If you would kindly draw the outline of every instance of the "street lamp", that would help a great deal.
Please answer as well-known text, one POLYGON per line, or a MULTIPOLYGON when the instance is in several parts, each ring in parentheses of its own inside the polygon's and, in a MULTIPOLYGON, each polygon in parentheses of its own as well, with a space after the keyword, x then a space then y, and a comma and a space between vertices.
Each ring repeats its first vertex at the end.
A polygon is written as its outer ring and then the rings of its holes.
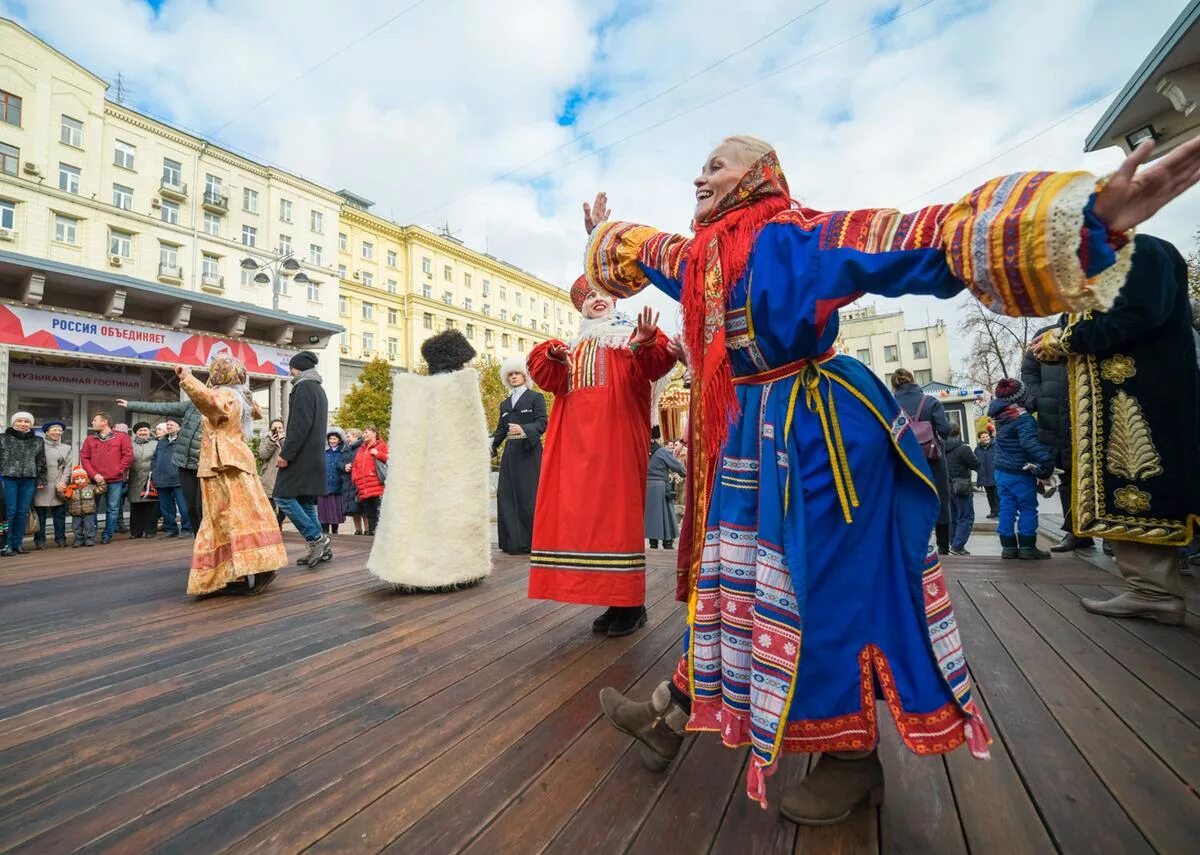
POLYGON ((279 277, 290 277, 298 284, 306 284, 311 280, 300 268, 300 264, 295 258, 292 252, 288 251, 277 255, 261 263, 248 255, 240 263, 241 268, 248 271, 253 270, 260 271, 253 277, 253 281, 259 284, 272 284, 272 310, 278 311, 279 293, 279 277))

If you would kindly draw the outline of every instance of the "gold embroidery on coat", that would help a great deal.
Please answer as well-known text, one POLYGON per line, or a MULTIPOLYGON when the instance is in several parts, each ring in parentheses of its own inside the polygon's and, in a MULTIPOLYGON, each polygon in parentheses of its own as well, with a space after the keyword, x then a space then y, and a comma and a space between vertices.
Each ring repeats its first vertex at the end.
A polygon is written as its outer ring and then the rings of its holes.
POLYGON ((1111 432, 1107 453, 1107 468, 1110 473, 1129 481, 1145 479, 1163 474, 1160 457, 1154 445, 1148 425, 1137 400, 1123 391, 1119 391, 1111 402, 1111 432))
POLYGON ((1148 492, 1143 491, 1132 485, 1127 485, 1114 491, 1114 503, 1120 508, 1134 514, 1141 514, 1150 509, 1151 496, 1148 492))
POLYGON ((1102 378, 1119 385, 1136 375, 1137 371, 1134 359, 1125 355, 1115 354, 1101 362, 1101 374, 1102 378))

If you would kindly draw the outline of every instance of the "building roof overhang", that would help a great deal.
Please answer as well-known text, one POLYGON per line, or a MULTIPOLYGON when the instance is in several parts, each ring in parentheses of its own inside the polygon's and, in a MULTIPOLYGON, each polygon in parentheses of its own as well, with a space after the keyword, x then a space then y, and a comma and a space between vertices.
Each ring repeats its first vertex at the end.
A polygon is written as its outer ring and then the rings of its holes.
POLYGON ((0 298, 32 306, 96 314, 129 322, 143 322, 227 337, 238 337, 283 347, 300 349, 323 348, 332 336, 344 330, 340 325, 189 290, 62 262, 0 251, 0 298))
POLYGON ((1086 138, 1085 151, 1093 151, 1116 145, 1128 152, 1136 145, 1138 131, 1151 127, 1158 141, 1155 155, 1160 156, 1195 135, 1200 128, 1200 40, 1200 0, 1191 0, 1139 67, 1086 138))

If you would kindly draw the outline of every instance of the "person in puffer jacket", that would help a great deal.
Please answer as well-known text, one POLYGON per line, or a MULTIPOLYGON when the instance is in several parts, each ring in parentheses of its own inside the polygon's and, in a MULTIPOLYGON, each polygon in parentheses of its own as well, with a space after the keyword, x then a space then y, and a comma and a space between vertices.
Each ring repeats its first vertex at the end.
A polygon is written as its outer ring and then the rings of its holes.
POLYGON ((0 437, 0 474, 3 478, 3 490, 7 510, 8 536, 0 555, 7 556, 24 553, 23 543, 27 521, 37 487, 44 485, 47 479, 47 463, 43 440, 33 432, 33 415, 22 410, 11 417, 11 426, 0 437))
POLYGON ((1003 547, 1002 558, 1049 559, 1051 555, 1036 546, 1038 524, 1038 480, 1048 478, 1054 470, 1054 452, 1039 440, 1037 423, 1024 407, 1028 395, 1025 385, 1016 379, 1005 378, 996 385, 988 413, 997 426, 995 461, 995 472, 1000 502, 998 532, 1003 547))

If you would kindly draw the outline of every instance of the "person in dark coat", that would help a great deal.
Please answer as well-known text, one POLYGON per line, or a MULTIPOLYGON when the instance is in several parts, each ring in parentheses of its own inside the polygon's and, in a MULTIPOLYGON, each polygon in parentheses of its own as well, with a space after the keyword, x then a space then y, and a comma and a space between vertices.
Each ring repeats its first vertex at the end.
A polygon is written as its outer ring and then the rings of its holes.
POLYGON ((892 374, 891 383, 896 400, 911 421, 923 421, 931 424, 937 444, 934 458, 926 455, 931 471, 933 482, 937 489, 940 502, 939 514, 935 530, 937 544, 940 555, 948 554, 950 549, 950 531, 951 499, 948 473, 944 456, 944 440, 949 436, 951 425, 941 402, 925 394, 915 382, 912 372, 901 367, 892 374))
POLYGON ((1075 319, 1059 319, 1062 326, 1035 340, 1031 347, 1040 361, 1055 362, 1065 358, 1070 376, 1073 444, 1077 452, 1072 487, 1078 499, 1073 520, 1077 537, 1101 536, 1113 546, 1115 560, 1125 580, 1126 590, 1112 599, 1083 599, 1082 606, 1092 612, 1118 618, 1144 618, 1170 624, 1185 623, 1186 608, 1177 551, 1194 537, 1200 519, 1200 372, 1196 363, 1187 293, 1188 273, 1186 261, 1172 244, 1148 235, 1136 235, 1129 274, 1110 309, 1075 319))
POLYGON ((1047 559, 1051 556, 1037 547, 1038 515, 1038 480, 1050 478, 1054 470, 1054 452, 1039 441, 1036 422, 1024 407, 1028 392, 1020 381, 1006 377, 997 384, 987 412, 997 425, 995 465, 1000 498, 1000 510, 997 530, 1002 546, 1002 558, 1047 559))
MULTIPOLYGON (((1029 397, 1026 406, 1036 416, 1039 441, 1053 452, 1055 467, 1063 472, 1062 481, 1065 486, 1071 483, 1072 459, 1069 388, 1066 362, 1042 363, 1028 350, 1023 357, 1020 376, 1029 397)), ((1081 549, 1090 549, 1095 545, 1091 537, 1078 537, 1073 533, 1072 493, 1069 486, 1058 491, 1062 509, 1064 537, 1050 551, 1061 553, 1081 549)), ((1037 331, 1034 338, 1060 326, 1056 323, 1037 331)))
POLYGON ((519 357, 509 357, 500 365, 501 377, 511 392, 500 404, 498 425, 493 435, 491 448, 493 456, 504 443, 496 495, 499 547, 508 554, 529 554, 531 549, 533 521, 542 457, 542 438, 547 426, 547 410, 544 395, 528 387, 528 372, 524 360, 519 357))
POLYGON ((309 550, 297 562, 315 569, 319 564, 332 558, 331 538, 322 532, 317 513, 317 497, 325 495, 327 487, 325 464, 326 427, 328 420, 328 403, 320 375, 316 369, 318 358, 314 352, 305 350, 295 354, 288 363, 293 385, 289 398, 288 425, 282 448, 274 464, 279 468, 273 494, 277 508, 282 511, 305 538, 309 550))
POLYGON ((354 459, 363 442, 363 431, 356 427, 346 428, 346 442, 343 446, 341 464, 346 477, 344 485, 343 500, 343 513, 352 519, 355 527, 354 535, 367 535, 366 514, 359 500, 357 489, 353 480, 350 476, 354 459))
POLYGON ((347 483, 350 479, 342 464, 343 450, 345 443, 344 434, 339 430, 333 429, 327 432, 325 453, 326 487, 326 494, 318 499, 318 517, 323 532, 330 534, 338 534, 338 529, 344 518, 343 494, 347 483))
POLYGON ((983 430, 978 435, 978 443, 974 452, 976 457, 980 464, 976 483, 985 490, 989 507, 988 519, 996 519, 998 515, 999 504, 994 469, 994 457, 995 449, 991 430, 983 430))
POLYGON ((200 412, 190 400, 167 402, 132 401, 117 398, 118 405, 134 412, 154 414, 175 419, 180 427, 177 438, 173 445, 173 458, 176 463, 183 504, 187 509, 187 516, 184 521, 184 533, 194 533, 199 530, 203 515, 203 506, 198 472, 202 429, 201 425, 202 419, 200 412))
POLYGON ((974 522, 974 494, 972 484, 972 471, 980 469, 980 462, 969 446, 962 441, 960 429, 953 424, 945 444, 946 464, 951 487, 951 530, 950 553, 956 555, 970 555, 966 547, 974 522))
POLYGON ((11 425, 0 437, 0 475, 3 479, 3 490, 6 504, 8 528, 7 540, 0 555, 7 556, 24 553, 23 543, 27 521, 37 487, 47 483, 48 473, 44 441, 33 430, 33 415, 22 410, 11 417, 11 425))
POLYGON ((164 420, 165 434, 158 442, 154 452, 151 469, 151 476, 158 493, 160 515, 163 520, 163 528, 166 538, 176 538, 180 536, 180 524, 186 528, 189 522, 189 513, 180 480, 177 452, 177 445, 182 442, 180 421, 176 417, 170 416, 164 420))
POLYGON ((673 508, 674 492, 670 480, 670 472, 685 478, 686 470, 683 464, 671 450, 661 445, 660 427, 654 426, 652 432, 647 479, 647 489, 645 511, 646 536, 652 548, 657 548, 660 540, 664 549, 672 549, 678 533, 678 525, 673 508))

